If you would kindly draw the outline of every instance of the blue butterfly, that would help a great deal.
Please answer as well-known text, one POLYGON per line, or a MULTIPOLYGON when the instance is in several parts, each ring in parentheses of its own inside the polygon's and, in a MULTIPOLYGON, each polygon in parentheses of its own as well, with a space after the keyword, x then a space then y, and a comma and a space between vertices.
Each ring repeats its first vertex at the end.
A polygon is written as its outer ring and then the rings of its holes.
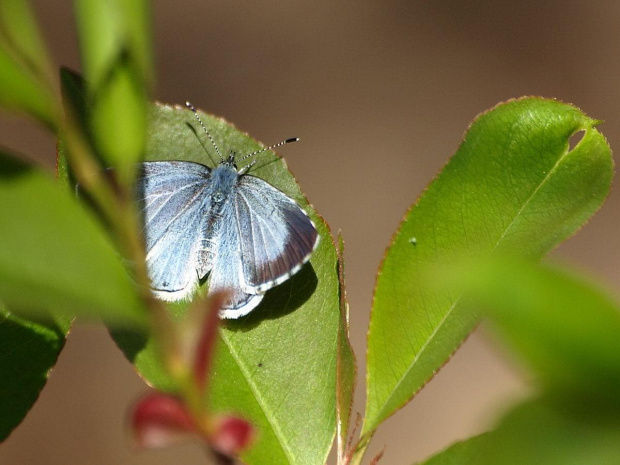
POLYGON ((236 318, 246 315, 258 305, 266 291, 287 280, 307 262, 319 241, 317 230, 305 211, 293 200, 265 181, 247 173, 254 162, 238 170, 236 163, 265 151, 296 140, 291 139, 244 156, 236 160, 233 151, 225 160, 193 106, 187 102, 219 156, 220 162, 214 169, 198 163, 182 161, 145 162, 140 165, 136 186, 136 194, 143 219, 147 268, 153 292, 159 299, 174 301, 191 297, 201 280, 209 274, 209 291, 228 289, 229 298, 220 312, 221 318, 236 318))

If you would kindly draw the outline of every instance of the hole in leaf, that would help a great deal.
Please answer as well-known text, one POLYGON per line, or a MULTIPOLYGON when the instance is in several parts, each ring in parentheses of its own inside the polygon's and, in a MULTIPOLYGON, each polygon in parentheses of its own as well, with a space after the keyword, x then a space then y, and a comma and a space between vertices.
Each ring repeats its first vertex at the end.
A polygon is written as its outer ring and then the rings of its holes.
POLYGON ((585 134, 586 130, 580 130, 572 135, 569 139, 568 143, 569 147, 569 151, 572 151, 579 143, 583 138, 585 134))

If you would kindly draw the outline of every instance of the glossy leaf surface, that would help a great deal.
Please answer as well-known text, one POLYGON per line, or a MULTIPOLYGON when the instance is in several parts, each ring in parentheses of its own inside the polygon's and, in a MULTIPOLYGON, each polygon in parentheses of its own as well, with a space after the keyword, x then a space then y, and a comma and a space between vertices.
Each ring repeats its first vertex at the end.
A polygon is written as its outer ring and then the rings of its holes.
MULTIPOLYGON (((283 161, 269 151, 260 155, 250 173, 269 182, 299 203, 311 216, 321 236, 321 241, 310 262, 292 278, 268 292, 260 305, 243 319, 224 321, 210 382, 210 402, 214 411, 236 414, 250 421, 257 428, 257 437, 251 448, 242 455, 244 462, 252 464, 323 464, 331 447, 335 432, 337 335, 340 322, 337 265, 337 256, 327 226, 309 205, 283 161)), ((187 160, 214 166, 217 156, 189 109, 159 105, 150 108, 147 160, 187 160), (207 155, 201 143, 211 155, 207 155)), ((148 337, 135 334, 115 332, 116 341, 145 378, 156 387, 174 391, 174 386, 161 369, 153 342, 148 337)), ((233 150, 239 155, 252 152, 260 147, 256 142, 224 121, 202 114, 203 120, 224 155, 233 150)), ((189 306, 186 301, 169 306, 172 314, 183 315, 189 306)), ((293 146, 286 149, 295 152, 293 146)), ((200 291, 206 291, 206 283, 200 291)))
POLYGON ((471 126, 458 150, 405 217, 388 250, 378 276, 368 338, 366 419, 363 432, 370 433, 385 419, 409 400, 449 358, 478 321, 478 315, 459 306, 460 294, 447 292, 437 292, 424 286, 427 266, 468 254, 473 255, 505 251, 533 258, 541 257, 580 228, 602 204, 609 191, 613 170, 610 150, 604 138, 594 127, 597 123, 576 108, 556 101, 537 98, 525 98, 502 104, 478 117, 471 126), (583 138, 573 149, 569 148, 569 137, 583 130, 583 138))

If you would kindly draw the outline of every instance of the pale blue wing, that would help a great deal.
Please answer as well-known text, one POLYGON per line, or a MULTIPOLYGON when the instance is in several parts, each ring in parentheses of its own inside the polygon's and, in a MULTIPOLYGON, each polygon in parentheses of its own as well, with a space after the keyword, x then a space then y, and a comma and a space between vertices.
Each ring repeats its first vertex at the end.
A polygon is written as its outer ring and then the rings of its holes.
POLYGON ((178 300, 187 296, 194 290, 200 277, 206 273, 211 265, 198 262, 199 251, 206 241, 204 224, 208 217, 208 198, 211 175, 208 167, 196 163, 172 161, 170 162, 146 162, 141 165, 136 185, 136 193, 143 220, 147 267, 152 287, 159 297, 168 300, 178 300), (196 271, 201 268, 201 275, 196 271))
POLYGON ((241 239, 235 218, 235 214, 233 206, 234 195, 224 206, 221 211, 219 224, 217 229, 218 233, 215 241, 218 245, 209 280, 209 292, 224 290, 228 292, 228 298, 220 311, 220 316, 224 318, 238 318, 245 315, 255 308, 263 298, 262 293, 252 292, 248 293, 244 290, 246 286, 243 280, 243 266, 240 248, 241 239))
POLYGON ((318 242, 319 238, 316 228, 304 210, 294 201, 262 179, 253 176, 245 175, 240 178, 234 199, 235 220, 239 233, 239 243, 242 260, 244 291, 249 292, 261 293, 283 282, 299 270, 309 259, 318 242))

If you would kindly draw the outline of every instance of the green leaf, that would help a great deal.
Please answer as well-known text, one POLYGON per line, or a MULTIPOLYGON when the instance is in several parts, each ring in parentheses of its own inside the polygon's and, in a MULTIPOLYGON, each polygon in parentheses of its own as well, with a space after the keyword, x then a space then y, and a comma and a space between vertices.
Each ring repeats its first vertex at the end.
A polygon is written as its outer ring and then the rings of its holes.
POLYGON ((108 2, 101 0, 76 0, 74 4, 77 27, 80 39, 81 59, 84 73, 92 88, 96 89, 101 86, 120 55, 124 46, 125 36, 123 32, 123 27, 121 14, 118 10, 117 1, 108 2))
POLYGON ((39 120, 53 130, 57 129, 59 110, 52 88, 53 82, 53 76, 49 59, 29 4, 26 0, 5 0, 0 3, 0 104, 9 110, 26 112, 39 120))
POLYGON ((50 318, 41 318, 36 321, 29 320, 9 313, 0 303, 0 353, 4 355, 0 356, 0 441, 4 440, 17 425, 21 422, 36 400, 47 380, 51 369, 56 362, 58 356, 64 345, 66 335, 70 326, 68 319, 58 318, 54 320, 50 318))
POLYGON ((462 441, 457 442, 449 447, 423 462, 419 465, 478 465, 480 458, 485 447, 489 441, 491 436, 488 432, 462 441))
POLYGON ((150 50, 150 39, 148 7, 144 0, 77 0, 75 4, 88 96, 89 119, 96 147, 108 165, 115 167, 122 183, 128 184, 132 181, 135 164, 142 158, 145 145, 146 113, 146 98, 152 76, 150 50))
MULTIPOLYGON (((335 434, 337 340, 340 322, 337 265, 337 255, 326 224, 310 206, 283 161, 270 151, 258 156, 251 173, 269 182, 296 201, 310 214, 321 236, 321 241, 309 264, 289 280, 268 292, 259 306, 244 319, 224 321, 210 383, 211 389, 209 400, 214 411, 235 412, 252 422, 259 431, 257 442, 241 457, 247 464, 324 464, 335 434)), ((214 166, 202 145, 213 154, 213 150, 191 112, 183 107, 153 106, 150 111, 147 150, 147 160, 185 160, 214 166)), ((144 377, 158 389, 174 390, 174 384, 166 375, 159 362, 154 342, 143 335, 116 331, 114 335, 116 341, 144 377)), ((221 119, 202 114, 202 118, 223 153, 233 150, 239 154, 250 153, 260 148, 259 144, 221 119)), ((184 314, 190 304, 181 302, 169 307, 176 316, 184 314)))
POLYGON ((149 0, 119 0, 118 7, 124 19, 124 29, 126 36, 127 47, 131 52, 134 65, 143 82, 149 87, 153 79, 153 67, 152 48, 150 4, 149 0))
POLYGON ((6 46, 12 50, 21 57, 24 65, 45 81, 52 82, 52 68, 48 53, 43 39, 37 26, 36 21, 28 0, 3 0, 0 4, 0 26, 1 36, 6 46))
POLYGON ((0 105, 11 111, 23 111, 38 119, 47 126, 55 130, 58 124, 57 119, 58 110, 56 101, 51 90, 27 69, 8 51, 0 46, 0 105))
POLYGON ((146 97, 143 86, 138 82, 129 66, 119 65, 111 73, 109 78, 99 91, 93 104, 91 120, 93 133, 99 149, 108 163, 117 168, 117 172, 125 184, 129 183, 133 178, 133 173, 136 163, 142 158, 146 140, 146 97))
POLYGON ((130 61, 139 80, 147 84, 151 81, 152 73, 152 63, 150 41, 150 16, 148 4, 145 0, 75 0, 76 18, 80 40, 81 54, 85 75, 92 89, 99 89, 102 85, 123 55, 130 57, 130 61))
POLYGON ((337 406, 338 456, 341 461, 347 452, 348 434, 356 380, 357 369, 355 355, 349 339, 349 309, 346 295, 344 261, 344 241, 340 233, 338 239, 338 267, 341 319, 338 334, 336 402, 337 406))
POLYGON ((68 315, 81 314, 104 317, 117 322, 140 322, 143 317, 143 310, 133 285, 117 254, 97 222, 75 200, 74 193, 63 188, 45 173, 0 152, 0 269, 0 300, 13 311, 68 315))
POLYGON ((464 291, 477 303, 483 304, 503 340, 516 350, 548 388, 595 394, 600 400, 615 401, 620 390, 620 306, 604 292, 583 280, 556 269, 519 261, 498 259, 471 263, 443 273, 448 280, 452 276, 464 286, 464 291))
POLYGON ((453 293, 437 292, 424 286, 426 267, 463 254, 477 254, 495 251, 509 251, 538 259, 576 231, 600 207, 608 193, 613 173, 613 163, 605 139, 594 127, 598 122, 587 117, 575 107, 552 100, 525 98, 500 105, 476 119, 456 153, 406 216, 387 252, 378 276, 368 338, 366 416, 363 431, 369 433, 411 398, 448 359, 478 321, 478 315, 459 306, 460 296, 453 293), (570 151, 569 138, 578 131, 583 131, 583 139, 570 151))
POLYGON ((517 407, 504 418, 497 430, 492 433, 492 439, 485 444, 485 452, 476 464, 484 465, 614 465, 620 463, 620 411, 589 403, 583 399, 574 398, 565 402, 558 402, 553 394, 517 407))
POLYGON ((539 399, 525 403, 506 416, 486 443, 475 463, 499 465, 506 464, 558 464, 583 465, 620 463, 620 402, 617 395, 620 387, 620 306, 604 292, 586 281, 561 270, 519 260, 496 257, 492 259, 471 261, 454 265, 437 273, 437 281, 444 281, 440 286, 456 286, 467 296, 468 306, 482 305, 503 342, 508 343, 536 373, 543 386, 544 395, 539 399))

